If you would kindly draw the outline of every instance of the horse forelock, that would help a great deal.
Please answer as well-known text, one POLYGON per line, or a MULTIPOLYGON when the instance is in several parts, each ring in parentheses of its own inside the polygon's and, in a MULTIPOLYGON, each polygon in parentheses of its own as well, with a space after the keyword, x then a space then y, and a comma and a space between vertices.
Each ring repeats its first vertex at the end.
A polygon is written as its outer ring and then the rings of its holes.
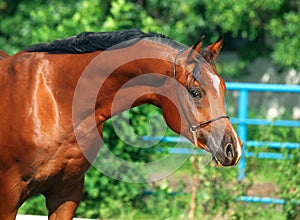
POLYGON ((211 73, 209 72, 214 72, 214 69, 216 69, 216 64, 214 60, 210 59, 210 56, 209 51, 203 50, 201 50, 195 57, 194 63, 195 63, 194 69, 190 72, 195 79, 202 84, 204 84, 203 80, 201 80, 201 74, 204 74, 204 72, 211 73))

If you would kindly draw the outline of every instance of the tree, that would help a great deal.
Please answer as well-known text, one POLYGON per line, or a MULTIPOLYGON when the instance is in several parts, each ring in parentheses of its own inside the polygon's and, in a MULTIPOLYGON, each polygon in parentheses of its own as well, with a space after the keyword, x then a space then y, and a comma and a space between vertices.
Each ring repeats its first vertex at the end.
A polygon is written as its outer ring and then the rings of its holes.
MULTIPOLYGON (((206 35, 208 43, 215 40, 220 33, 226 35, 224 49, 238 52, 240 59, 240 63, 235 71, 245 71, 248 63, 259 56, 272 57, 273 62, 282 68, 291 68, 300 69, 300 53, 298 49, 300 45, 300 38, 297 32, 300 21, 299 2, 292 0, 239 1, 231 0, 226 1, 218 0, 188 0, 184 1, 178 0, 143 0, 134 1, 118 0, 111 1, 105 0, 94 0, 90 1, 82 0, 74 2, 70 0, 64 1, 55 0, 51 1, 43 0, 21 1, 0 0, 1 21, 0 28, 0 47, 10 53, 14 53, 33 43, 44 41, 50 41, 55 39, 77 34, 83 31, 106 31, 130 28, 139 28, 145 31, 153 31, 160 32, 176 40, 189 45, 198 40, 201 35, 206 35)), ((233 69, 224 65, 223 73, 232 74, 233 69)))

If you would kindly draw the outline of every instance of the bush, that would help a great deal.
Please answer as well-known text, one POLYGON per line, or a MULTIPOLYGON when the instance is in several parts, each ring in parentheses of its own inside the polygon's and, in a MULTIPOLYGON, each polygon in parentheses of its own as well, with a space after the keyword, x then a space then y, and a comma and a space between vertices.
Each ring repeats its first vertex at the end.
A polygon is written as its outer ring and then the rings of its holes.
POLYGON ((300 198, 300 149, 290 151, 284 149, 285 158, 281 164, 278 169, 278 178, 277 185, 279 186, 278 195, 282 198, 286 200, 286 202, 283 206, 283 212, 286 218, 290 220, 295 219, 299 219, 300 215, 300 204, 299 206, 300 198))

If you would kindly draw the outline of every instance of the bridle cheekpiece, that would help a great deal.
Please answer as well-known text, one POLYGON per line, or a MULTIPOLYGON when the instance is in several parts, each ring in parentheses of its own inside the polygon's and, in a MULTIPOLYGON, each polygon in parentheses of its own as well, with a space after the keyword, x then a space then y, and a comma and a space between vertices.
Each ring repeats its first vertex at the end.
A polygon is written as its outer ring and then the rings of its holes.
POLYGON ((197 132, 198 128, 202 127, 211 123, 212 122, 225 118, 229 119, 229 116, 226 115, 217 117, 212 119, 194 124, 190 121, 186 112, 184 109, 183 104, 180 97, 178 89, 178 83, 176 79, 176 63, 177 59, 181 53, 185 51, 185 49, 181 49, 183 50, 179 50, 174 60, 173 67, 173 73, 175 89, 179 104, 185 118, 188 123, 189 127, 190 127, 190 131, 192 134, 195 145, 197 148, 197 132))

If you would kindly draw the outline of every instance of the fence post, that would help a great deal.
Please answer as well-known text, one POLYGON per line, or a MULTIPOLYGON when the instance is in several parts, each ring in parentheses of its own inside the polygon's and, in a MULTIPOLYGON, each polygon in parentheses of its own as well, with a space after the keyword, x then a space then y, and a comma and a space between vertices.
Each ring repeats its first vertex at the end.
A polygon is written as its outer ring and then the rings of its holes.
POLYGON ((246 150, 247 133, 247 121, 246 121, 248 117, 248 91, 245 89, 243 89, 239 91, 238 104, 238 134, 240 138, 243 143, 242 156, 238 165, 239 171, 238 176, 238 180, 241 180, 245 178, 246 160, 245 152, 246 150))

